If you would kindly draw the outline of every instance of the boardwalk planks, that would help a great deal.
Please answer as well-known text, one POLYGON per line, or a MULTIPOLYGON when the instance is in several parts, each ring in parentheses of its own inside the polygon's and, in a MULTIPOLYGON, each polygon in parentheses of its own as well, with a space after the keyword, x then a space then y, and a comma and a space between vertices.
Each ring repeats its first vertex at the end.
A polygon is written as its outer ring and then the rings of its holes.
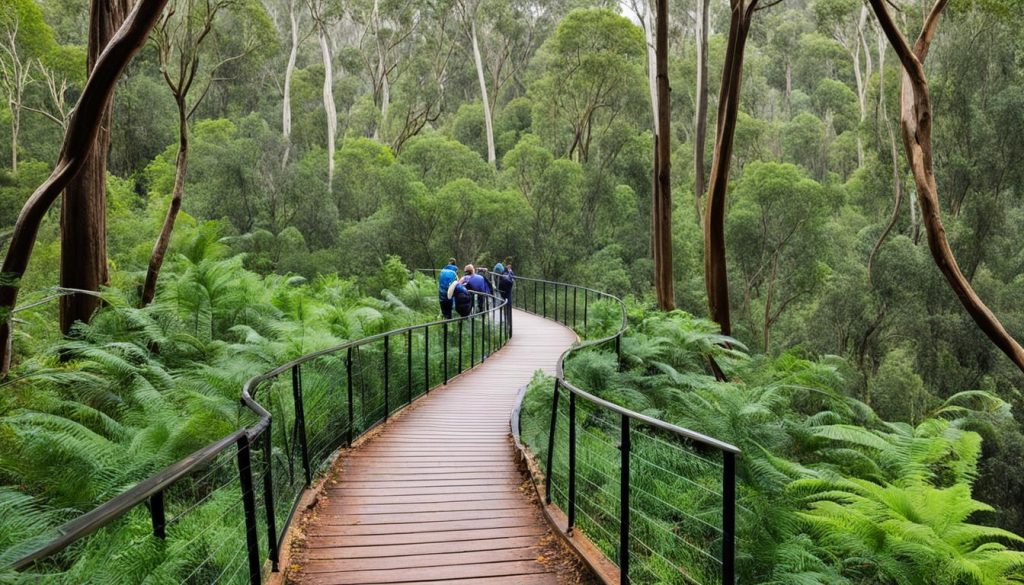
POLYGON ((291 577, 295 582, 312 585, 372 583, 490 584, 546 585, 559 583, 555 570, 542 562, 542 540, 551 535, 537 507, 521 489, 523 477, 517 467, 509 440, 509 418, 518 389, 527 383, 538 368, 552 375, 558 356, 575 341, 574 333, 555 323, 516 310, 514 317, 517 330, 507 346, 476 368, 429 395, 375 437, 336 462, 296 559, 300 570, 291 577))

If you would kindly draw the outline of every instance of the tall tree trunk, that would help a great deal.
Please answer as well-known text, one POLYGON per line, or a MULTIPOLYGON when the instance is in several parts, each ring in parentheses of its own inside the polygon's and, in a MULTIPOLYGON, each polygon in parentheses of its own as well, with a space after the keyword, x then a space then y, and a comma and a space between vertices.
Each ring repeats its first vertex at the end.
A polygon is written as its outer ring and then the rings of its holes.
MULTIPOLYGON (((891 162, 893 170, 894 204, 891 216, 882 233, 869 254, 867 261, 867 267, 868 281, 872 282, 873 272, 873 263, 875 257, 898 220, 902 201, 902 182, 895 135, 887 111, 885 99, 885 85, 884 81, 885 71, 884 63, 885 45, 884 36, 880 33, 878 37, 878 48, 880 73, 879 96, 879 109, 881 117, 881 123, 885 125, 889 138, 891 162)), ((912 221, 915 214, 913 198, 909 198, 910 202, 912 221)))
POLYGON ((655 23, 654 15, 647 0, 641 0, 640 6, 644 12, 639 15, 642 19, 647 51, 647 60, 648 86, 652 116, 652 130, 657 134, 658 124, 658 100, 657 77, 657 61, 654 35, 655 23))
POLYGON ((20 107, 10 103, 11 119, 11 164, 12 174, 17 174, 18 170, 18 149, 20 129, 20 120, 21 116, 20 107))
POLYGON ((961 271, 947 240, 941 218, 941 210, 933 167, 933 149, 931 136, 932 114, 929 90, 923 65, 940 16, 948 0, 936 0, 912 49, 891 18, 884 0, 869 0, 882 28, 903 64, 900 101, 901 127, 908 160, 915 180, 918 201, 931 253, 936 264, 961 303, 979 327, 990 339, 1020 370, 1024 373, 1024 349, 1005 329, 1001 323, 976 293, 961 271))
POLYGON ((724 229, 724 223, 728 185, 742 77, 744 50, 750 22, 758 0, 752 0, 748 6, 744 0, 731 0, 731 22, 719 99, 716 139, 704 218, 705 254, 705 280, 710 318, 720 325, 722 334, 731 335, 731 326, 724 229))
MULTIPOLYGON (((660 233, 661 225, 659 221, 660 184, 658 177, 659 162, 658 157, 658 113, 657 64, 654 31, 655 26, 654 15, 648 0, 640 0, 634 7, 643 26, 646 46, 649 99, 652 116, 651 120, 653 137, 653 165, 651 179, 651 230, 649 246, 655 269, 660 265, 660 249, 658 243, 661 238, 660 233)), ((657 275, 654 282, 657 290, 657 275)))
POLYGON ((675 309, 674 300, 672 232, 671 149, 671 111, 670 88, 668 74, 668 0, 657 0, 657 11, 655 36, 657 84, 657 122, 656 189, 657 203, 655 207, 657 228, 655 278, 656 294, 659 308, 665 312, 675 309))
POLYGON ((487 145, 487 159, 490 164, 495 165, 496 161, 495 143, 491 108, 481 54, 479 47, 476 26, 476 19, 474 14, 470 20, 471 41, 475 65, 478 77, 481 92, 484 116, 487 145))
POLYGON ((701 211, 701 201, 706 187, 705 180, 705 157, 707 126, 708 92, 707 55, 707 40, 709 32, 709 0, 698 0, 700 22, 698 27, 697 52, 697 77, 694 151, 694 194, 698 223, 700 223, 701 211))
POLYGON ((100 57, 92 71, 72 115, 58 160, 52 173, 24 204, 16 223, 1 271, 0 290, 0 317, 4 321, 0 327, 0 374, 6 375, 11 365, 11 333, 10 317, 17 300, 19 281, 27 268, 41 221, 52 204, 79 170, 85 166, 95 145, 101 122, 117 81, 132 58, 145 43, 151 30, 161 15, 168 0, 140 0, 100 57))
MULTIPOLYGON (((110 129, 113 98, 105 106, 94 145, 84 166, 64 191, 60 220, 61 232, 60 285, 64 288, 96 292, 109 281, 106 250, 106 166, 110 145, 110 129)), ((122 24, 131 8, 131 0, 92 0, 90 7, 88 58, 88 73, 92 72, 100 55, 122 24)), ((96 295, 73 293, 59 298, 59 319, 61 332, 67 334, 76 321, 88 322, 100 304, 96 295)))
POLYGON ((141 297, 141 305, 145 306, 152 302, 155 297, 157 284, 176 220, 179 213, 184 192, 188 161, 189 146, 187 112, 187 106, 182 95, 178 100, 179 136, 179 147, 175 163, 175 177, 170 204, 160 233, 152 252, 141 297))
POLYGON ((327 117, 328 168, 328 192, 333 194, 333 181, 335 169, 335 162, 334 158, 336 146, 337 124, 337 112, 333 92, 333 64, 325 23, 318 23, 320 44, 325 72, 323 90, 323 100, 327 117))
POLYGON ((380 99, 381 115, 380 122, 374 129, 374 140, 386 141, 386 132, 381 130, 386 128, 390 105, 390 83, 387 68, 387 60, 388 52, 385 48, 381 36, 381 26, 379 10, 379 0, 374 0, 371 16, 371 20, 377 53, 378 65, 376 74, 380 84, 380 99))
POLYGON ((291 98, 291 85, 296 66, 299 37, 298 19, 296 9, 296 0, 289 0, 288 6, 290 23, 291 43, 289 56, 286 67, 283 94, 282 121, 283 136, 285 141, 285 150, 282 162, 282 167, 286 167, 290 158, 292 123, 291 98))

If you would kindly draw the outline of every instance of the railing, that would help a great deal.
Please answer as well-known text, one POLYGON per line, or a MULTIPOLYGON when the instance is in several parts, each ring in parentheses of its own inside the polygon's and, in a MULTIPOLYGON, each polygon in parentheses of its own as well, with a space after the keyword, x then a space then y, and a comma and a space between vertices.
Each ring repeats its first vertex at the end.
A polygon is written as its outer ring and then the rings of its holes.
POLYGON ((740 450, 729 444, 622 407, 579 388, 566 378, 566 365, 573 357, 614 347, 616 368, 622 365, 622 339, 628 325, 625 305, 620 299, 591 289, 564 283, 517 277, 512 306, 559 322, 577 331, 584 340, 569 349, 559 358, 548 416, 540 409, 516 413, 517 431, 534 439, 530 447, 544 468, 544 499, 565 511, 565 533, 570 536, 577 526, 619 568, 619 583, 735 583, 736 458, 740 450), (595 307, 602 322, 595 327, 595 307), (609 327, 608 321, 617 313, 619 319, 609 327))
POLYGON ((278 572, 283 539, 297 512, 303 492, 328 465, 337 449, 348 446, 423 394, 472 367, 505 344, 512 332, 504 301, 485 294, 487 308, 468 317, 411 326, 368 337, 301 357, 245 382, 239 415, 244 427, 195 452, 58 529, 58 536, 19 558, 12 566, 29 582, 134 582, 128 573, 138 571, 138 580, 151 575, 161 582, 261 584, 268 564, 271 571, 278 572), (110 556, 83 568, 81 551, 109 550, 110 556))

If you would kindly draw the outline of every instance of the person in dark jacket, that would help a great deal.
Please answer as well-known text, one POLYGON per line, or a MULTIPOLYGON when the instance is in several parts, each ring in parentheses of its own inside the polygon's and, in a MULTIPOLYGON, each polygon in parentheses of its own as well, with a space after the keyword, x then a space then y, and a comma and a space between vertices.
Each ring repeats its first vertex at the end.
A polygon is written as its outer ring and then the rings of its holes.
POLYGON ((498 263, 494 270, 497 275, 497 284, 499 296, 506 301, 505 311, 507 319, 511 320, 512 302, 512 292, 514 285, 515 275, 513 270, 511 261, 507 258, 504 263, 498 263))
POLYGON ((449 304, 454 304, 455 309, 460 317, 468 317, 472 311, 473 303, 473 296, 467 288, 459 281, 453 281, 450 286, 448 292, 450 296, 449 304))
MULTIPOLYGON (((477 273, 475 268, 471 263, 465 267, 465 275, 461 282, 466 288, 472 291, 489 295, 493 294, 493 290, 485 277, 477 273)), ((477 311, 482 313, 485 309, 488 301, 488 297, 481 295, 477 295, 477 311)))
POLYGON ((452 319, 453 300, 448 295, 448 290, 451 284, 457 280, 458 276, 457 272, 456 259, 450 258, 448 263, 440 272, 438 282, 439 304, 443 315, 445 319, 452 319))

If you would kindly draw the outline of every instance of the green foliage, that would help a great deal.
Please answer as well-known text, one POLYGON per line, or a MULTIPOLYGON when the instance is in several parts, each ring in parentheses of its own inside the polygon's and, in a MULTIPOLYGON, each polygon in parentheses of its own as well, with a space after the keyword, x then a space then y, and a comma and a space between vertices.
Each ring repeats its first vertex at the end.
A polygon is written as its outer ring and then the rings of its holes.
MULTIPOLYGON (((732 443, 743 450, 738 460, 739 581, 755 583, 889 583, 932 585, 1017 583, 1024 579, 1024 553, 1018 552, 1022 537, 983 522, 993 508, 972 497, 981 455, 982 436, 970 429, 980 421, 1011 421, 1006 403, 985 392, 965 392, 920 415, 918 425, 881 421, 867 405, 842 395, 843 377, 829 360, 809 361, 787 353, 775 358, 748 356, 737 346, 726 351, 714 325, 681 312, 640 314, 631 315, 631 328, 622 345, 625 368, 617 368, 614 353, 590 350, 572 355, 566 374, 579 387, 632 409, 732 443), (704 371, 709 355, 724 367, 733 382, 718 382, 704 371)), ((715 512, 721 472, 713 460, 716 456, 654 434, 638 424, 632 428, 633 536, 643 543, 633 553, 637 581, 683 582, 670 566, 685 566, 691 577, 703 581, 718 579, 718 565, 698 553, 714 549, 721 520, 715 512)), ((577 399, 580 425, 577 472, 591 494, 578 499, 580 527, 611 557, 615 555, 617 473, 615 443, 618 431, 601 410, 577 399)), ((538 378, 527 393, 522 418, 524 440, 542 461, 546 461, 552 383, 538 378)), ((567 461, 561 448, 553 466, 556 503, 563 506, 567 461)), ((904 382, 894 382, 892 396, 914 391, 904 382)), ((557 444, 567 441, 563 424, 557 444)))

